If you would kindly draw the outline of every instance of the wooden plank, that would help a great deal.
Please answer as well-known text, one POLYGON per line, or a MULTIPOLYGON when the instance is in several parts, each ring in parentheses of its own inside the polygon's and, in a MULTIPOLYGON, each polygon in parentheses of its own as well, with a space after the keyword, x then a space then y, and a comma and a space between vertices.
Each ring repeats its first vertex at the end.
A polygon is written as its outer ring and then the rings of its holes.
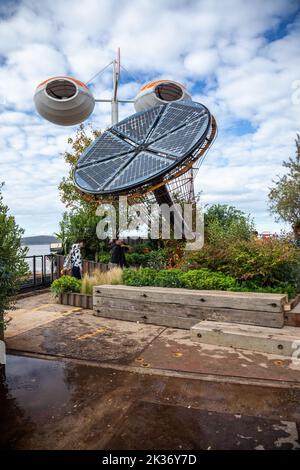
POLYGON ((290 304, 291 308, 291 310, 295 308, 297 306, 299 306, 300 308, 300 294, 297 294, 295 298, 291 300, 290 304))
POLYGON ((284 305, 288 303, 287 295, 281 294, 242 293, 234 292, 212 291, 204 290, 195 290, 175 288, 143 287, 136 287, 116 285, 103 285, 94 287, 94 296, 109 297, 113 297, 132 300, 141 300, 149 302, 172 303, 189 306, 194 306, 228 308, 243 310, 278 312, 283 312, 284 305))
POLYGON ((300 344, 300 330, 290 327, 285 327, 281 330, 277 330, 270 328, 251 326, 245 326, 220 322, 202 321, 191 328, 191 333, 192 339, 200 343, 216 345, 216 346, 229 347, 256 351, 273 354, 276 354, 290 357, 300 344))
POLYGON ((290 312, 289 313, 285 315, 285 319, 284 324, 288 326, 297 327, 299 328, 300 326, 300 313, 296 313, 290 312))
POLYGON ((300 303, 297 303, 294 307, 290 312, 286 312, 284 317, 285 319, 285 324, 289 326, 298 327, 300 327, 300 303))
POLYGON ((121 309, 94 306, 94 315, 96 316, 115 319, 129 321, 151 324, 168 327, 185 329, 189 330, 193 325, 197 324, 199 320, 195 318, 188 318, 166 316, 160 313, 148 312, 146 313, 141 311, 137 312, 121 309))
POLYGON ((114 309, 122 309, 133 312, 160 313, 166 316, 189 318, 194 318, 200 320, 207 320, 223 322, 228 322, 272 327, 277 328, 282 328, 284 323, 284 317, 283 312, 263 312, 221 308, 210 308, 199 306, 193 307, 171 303, 148 302, 141 300, 133 300, 105 297, 95 297, 94 298, 94 308, 103 307, 114 309))

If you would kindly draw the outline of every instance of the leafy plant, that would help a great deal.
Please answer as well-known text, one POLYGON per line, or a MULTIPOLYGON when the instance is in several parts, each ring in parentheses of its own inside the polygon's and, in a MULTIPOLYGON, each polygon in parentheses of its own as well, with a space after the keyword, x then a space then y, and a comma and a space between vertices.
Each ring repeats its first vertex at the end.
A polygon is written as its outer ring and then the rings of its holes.
POLYGON ((168 250, 164 249, 160 249, 158 250, 154 250, 150 252, 149 252, 147 261, 146 263, 148 267, 157 270, 165 269, 167 267, 168 263, 169 255, 168 250))
POLYGON ((300 220, 300 135, 297 133, 296 142, 296 154, 294 158, 290 158, 286 161, 283 162, 283 167, 287 168, 287 173, 277 178, 273 183, 274 184, 269 193, 269 197, 270 211, 275 215, 277 220, 281 220, 291 224, 295 230, 300 220))
POLYGON ((182 274, 180 278, 183 286, 187 288, 196 289, 223 290, 234 289, 238 289, 238 285, 237 281, 233 277, 220 273, 211 271, 207 269, 200 269, 198 270, 192 270, 188 272, 182 274))
POLYGON ((110 262, 111 256, 109 253, 100 253, 102 254, 98 255, 98 261, 101 263, 108 264, 110 262))
POLYGON ((76 293, 80 292, 81 286, 81 280, 78 279, 74 277, 66 275, 64 275, 54 281, 51 286, 51 292, 57 297, 61 294, 69 292, 73 292, 76 293))
POLYGON ((240 240, 228 243, 223 246, 217 246, 206 243, 201 251, 191 254, 187 257, 183 268, 184 270, 206 268, 226 274, 235 278, 240 282, 249 281, 253 281, 257 286, 274 288, 289 285, 299 291, 300 289, 300 252, 288 240, 282 239, 275 239, 263 240, 252 238, 250 241, 240 240))
POLYGON ((182 281, 182 271, 179 269, 168 269, 164 270, 158 271, 155 277, 155 284, 156 286, 167 287, 172 287, 176 288, 183 287, 184 285, 182 281))
POLYGON ((4 316, 7 311, 13 307, 16 294, 20 285, 21 280, 28 274, 28 266, 25 260, 27 249, 21 246, 21 238, 24 232, 16 223, 14 217, 9 214, 9 209, 3 202, 3 198, 1 192, 3 184, 0 184, 0 339, 3 338, 3 332, 5 325, 4 316))
POLYGON ((155 285, 155 277, 157 272, 153 269, 149 268, 131 269, 127 268, 123 270, 123 274, 122 279, 123 284, 133 286, 150 286, 155 285))
POLYGON ((191 270, 187 272, 183 272, 179 269, 171 269, 158 271, 148 268, 142 268, 138 269, 125 269, 123 272, 122 282, 126 285, 135 286, 146 286, 169 287, 195 289, 251 292, 282 293, 288 293, 290 298, 294 296, 296 292, 294 287, 287 283, 278 284, 277 287, 262 286, 252 281, 246 281, 240 282, 233 277, 219 272, 214 272, 206 268, 191 270))
POLYGON ((205 230, 205 238, 206 242, 217 246, 221 246, 225 243, 240 240, 249 240, 254 230, 254 225, 252 220, 246 214, 232 206, 217 204, 210 207, 205 214, 204 218, 205 230))

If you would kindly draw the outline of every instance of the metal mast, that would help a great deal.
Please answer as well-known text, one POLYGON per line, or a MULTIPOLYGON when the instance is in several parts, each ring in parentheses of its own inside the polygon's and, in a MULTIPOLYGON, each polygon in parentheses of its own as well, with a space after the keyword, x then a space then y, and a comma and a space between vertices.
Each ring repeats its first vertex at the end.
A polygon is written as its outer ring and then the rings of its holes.
POLYGON ((113 88, 112 93, 112 97, 110 100, 106 99, 95 99, 95 102, 106 102, 111 103, 111 124, 114 125, 118 123, 119 119, 119 103, 134 103, 134 100, 118 100, 118 87, 120 76, 121 65, 120 60, 120 48, 118 48, 117 59, 115 59, 106 66, 91 79, 88 83, 89 83, 95 78, 101 74, 108 66, 113 65, 113 73, 112 82, 113 88))

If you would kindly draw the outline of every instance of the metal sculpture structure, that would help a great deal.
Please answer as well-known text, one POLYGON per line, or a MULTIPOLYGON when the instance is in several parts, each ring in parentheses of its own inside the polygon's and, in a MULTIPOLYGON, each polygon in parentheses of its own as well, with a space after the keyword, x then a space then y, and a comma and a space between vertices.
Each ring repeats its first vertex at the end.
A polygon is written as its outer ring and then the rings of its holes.
POLYGON ((194 178, 203 160, 205 154, 215 138, 217 128, 215 120, 207 108, 202 104, 194 102, 184 86, 172 80, 158 80, 143 86, 134 100, 118 100, 118 87, 121 67, 120 62, 120 54, 118 50, 118 58, 110 63, 90 80, 94 79, 110 65, 113 65, 113 91, 111 100, 95 99, 85 83, 70 77, 55 77, 42 82, 37 88, 34 98, 36 108, 40 115, 51 122, 61 125, 73 125, 81 123, 92 114, 96 102, 111 102, 112 127, 101 134, 83 153, 76 166, 74 174, 74 182, 78 189, 88 197, 97 200, 112 200, 121 195, 127 195, 130 201, 150 201, 154 198, 159 204, 165 203, 170 206, 175 202, 195 202, 194 178), (118 103, 133 103, 137 112, 118 123, 118 103))

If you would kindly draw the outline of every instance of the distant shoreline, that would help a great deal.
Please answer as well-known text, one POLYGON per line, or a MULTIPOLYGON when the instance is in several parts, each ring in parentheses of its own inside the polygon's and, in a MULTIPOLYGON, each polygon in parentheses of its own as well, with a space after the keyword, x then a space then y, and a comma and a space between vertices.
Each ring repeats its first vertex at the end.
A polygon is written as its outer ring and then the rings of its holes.
POLYGON ((21 244, 26 246, 35 245, 49 245, 52 243, 58 243, 59 241, 56 237, 52 236, 43 235, 39 236, 35 236, 27 237, 23 237, 21 241, 21 244))

